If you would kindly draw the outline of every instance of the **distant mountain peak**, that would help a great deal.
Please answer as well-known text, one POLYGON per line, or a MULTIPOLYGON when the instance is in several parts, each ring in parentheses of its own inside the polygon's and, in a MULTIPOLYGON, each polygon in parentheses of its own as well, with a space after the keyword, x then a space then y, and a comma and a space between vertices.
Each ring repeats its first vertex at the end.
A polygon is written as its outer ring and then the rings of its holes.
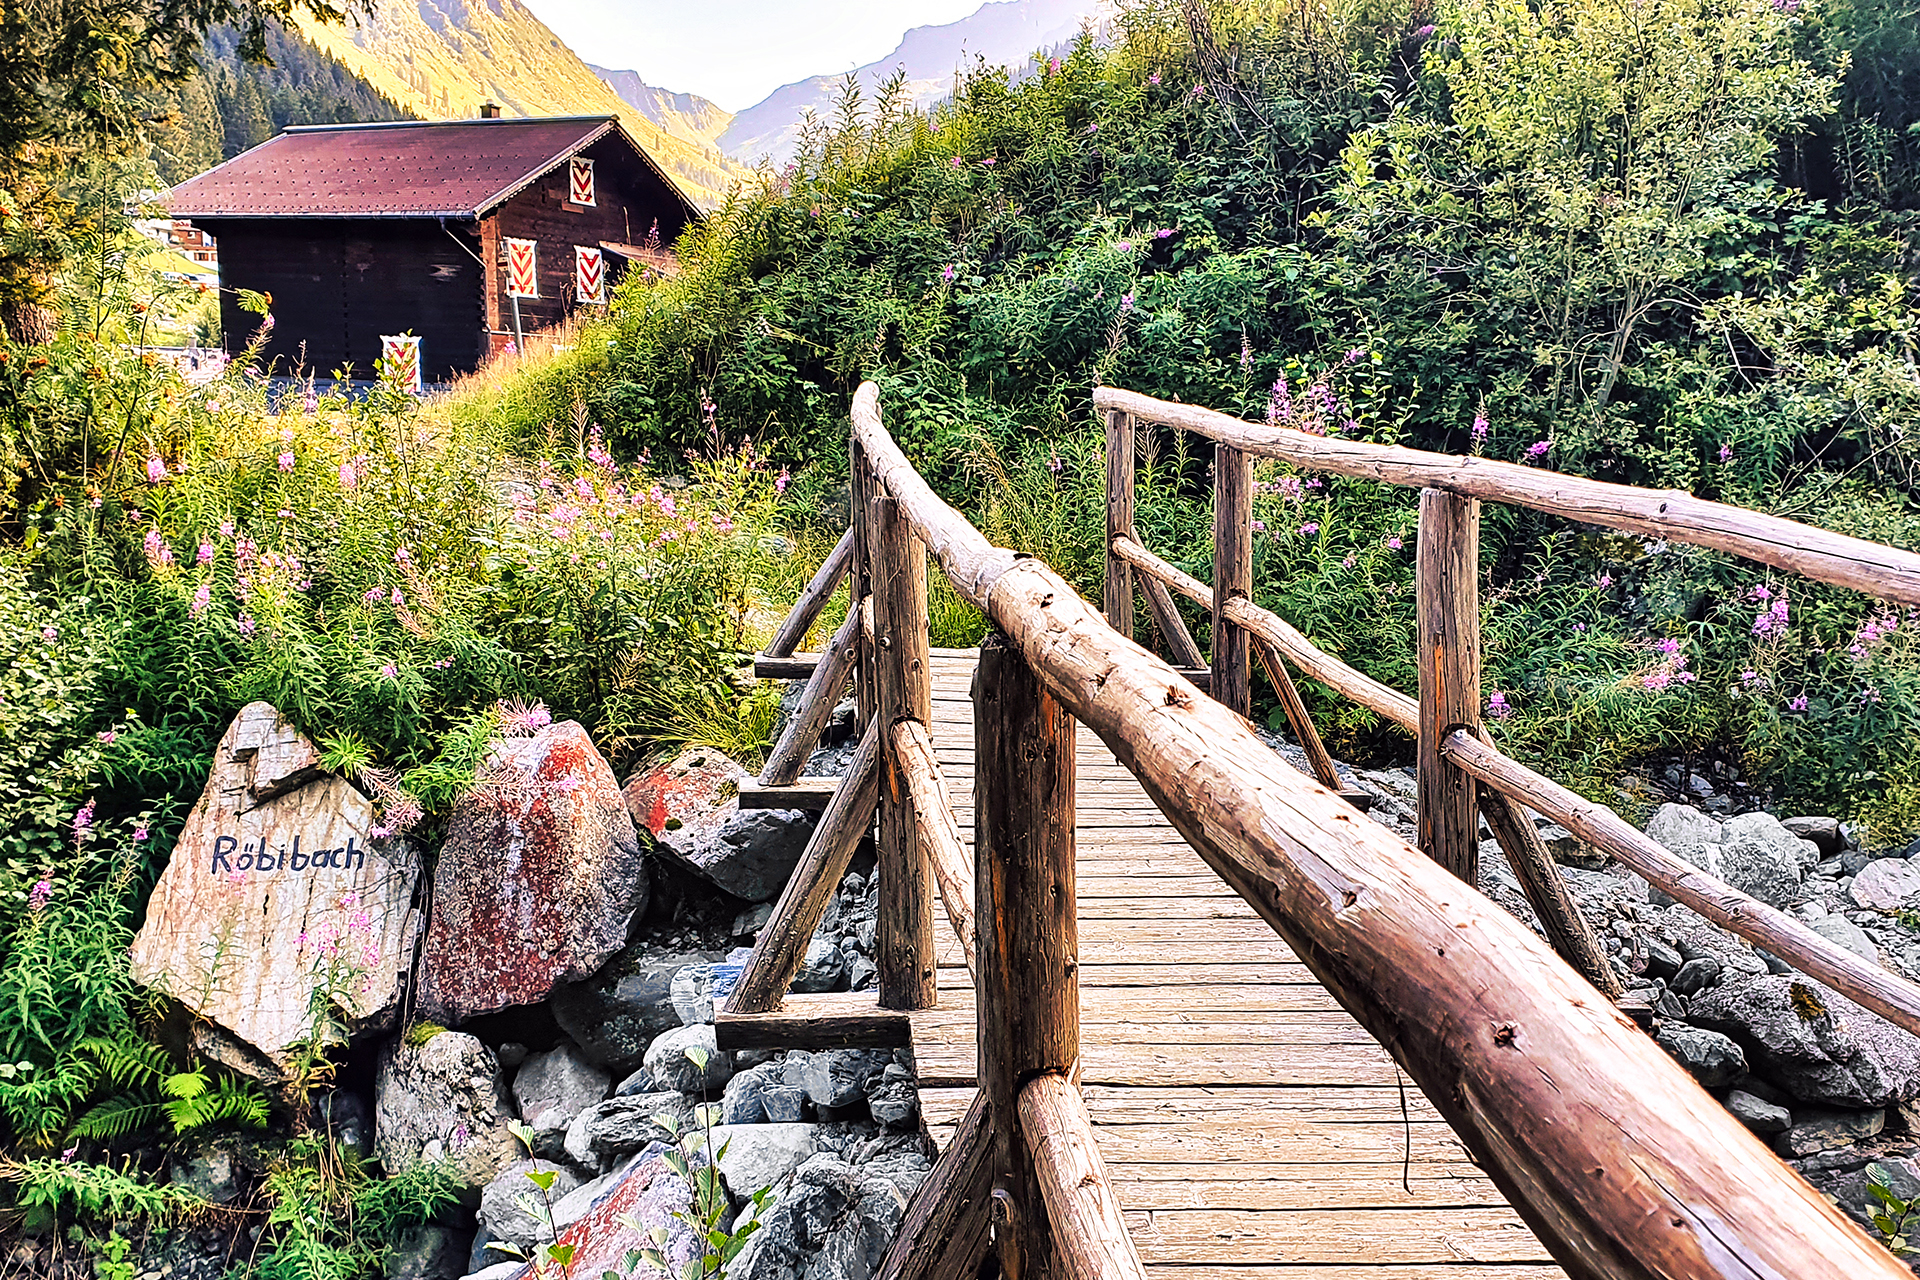
POLYGON ((676 92, 647 84, 635 71, 603 68, 589 63, 587 67, 633 109, 668 133, 705 148, 717 150, 717 140, 732 120, 732 115, 709 100, 692 93, 676 92))
MULTIPOLYGON (((899 69, 905 71, 907 91, 916 107, 927 108, 952 92, 955 75, 979 55, 990 65, 1022 66, 1035 50, 1055 47, 1077 36, 1083 22, 1110 17, 1113 0, 990 0, 970 15, 950 23, 911 28, 892 53, 853 72, 868 90, 899 69)), ((791 158, 796 148, 800 126, 808 109, 825 118, 838 98, 844 75, 821 75, 783 86, 758 103, 737 113, 717 139, 717 146, 736 160, 751 164, 764 159, 779 163, 791 158)))

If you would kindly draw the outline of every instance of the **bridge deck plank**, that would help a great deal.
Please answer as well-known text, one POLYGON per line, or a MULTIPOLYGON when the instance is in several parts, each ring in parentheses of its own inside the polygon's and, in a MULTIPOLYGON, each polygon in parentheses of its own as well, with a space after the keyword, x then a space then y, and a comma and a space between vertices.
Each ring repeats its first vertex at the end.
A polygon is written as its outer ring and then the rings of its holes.
MULTIPOLYGON (((1102 744, 1083 728, 1077 758, 1083 1092, 1130 1231, 1150 1272, 1228 1280, 1565 1280, 1562 1273, 1415 1086, 1401 1086, 1393 1063, 1258 917, 1205 866, 1102 744)), ((911 1015, 923 1114, 936 1143, 945 1143, 973 1095, 976 1033, 971 985, 957 942, 942 921, 939 939, 941 1006, 911 1015)), ((934 651, 933 737, 967 841, 973 836, 972 654, 934 651)))

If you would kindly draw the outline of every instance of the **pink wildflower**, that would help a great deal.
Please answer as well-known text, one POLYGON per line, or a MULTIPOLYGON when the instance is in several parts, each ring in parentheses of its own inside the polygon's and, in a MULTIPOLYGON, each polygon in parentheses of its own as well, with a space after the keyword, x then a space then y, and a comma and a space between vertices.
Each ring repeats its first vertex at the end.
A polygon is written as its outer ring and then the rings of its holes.
POLYGON ((210 585, 203 583, 197 588, 189 607, 190 616, 197 618, 205 611, 210 602, 210 585))
POLYGON ((398 676, 398 672, 396 664, 389 662, 382 665, 380 669, 381 676, 389 680, 396 680, 398 676))
POLYGON ((278 467, 281 472, 290 472, 294 470, 295 462, 295 453, 291 450, 282 450, 278 456, 278 467))
POLYGON ((50 880, 43 878, 34 884, 29 894, 28 905, 31 912, 37 914, 45 909, 51 897, 52 887, 50 880))
POLYGON ((357 468, 352 460, 345 460, 340 463, 338 469, 338 477, 341 487, 345 490, 352 490, 357 487, 359 476, 357 468))
POLYGON ((1808 697, 1803 694, 1790 700, 1788 704, 1788 710, 1795 712, 1805 712, 1808 708, 1808 697))
POLYGON ((1496 690, 1490 696, 1487 703, 1486 714, 1490 717, 1496 719, 1504 719, 1511 715, 1512 709, 1508 703, 1504 693, 1496 690))
POLYGON ((157 454, 152 454, 146 462, 146 474, 150 483, 157 484, 163 481, 167 475, 167 468, 161 457, 157 454))

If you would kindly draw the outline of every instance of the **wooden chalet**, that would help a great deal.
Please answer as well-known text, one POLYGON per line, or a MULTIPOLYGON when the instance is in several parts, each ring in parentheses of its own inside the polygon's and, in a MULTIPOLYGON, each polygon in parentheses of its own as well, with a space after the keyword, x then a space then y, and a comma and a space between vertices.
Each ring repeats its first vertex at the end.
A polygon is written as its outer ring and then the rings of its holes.
POLYGON ((275 373, 350 371, 355 378, 371 378, 384 335, 414 334, 424 381, 440 381, 475 368, 514 339, 557 324, 582 307, 600 304, 630 262, 668 263, 664 250, 699 211, 611 116, 509 119, 484 114, 479 119, 296 127, 173 189, 170 212, 216 238, 221 269, 222 326, 227 350, 236 353, 257 333, 259 320, 238 307, 238 289, 270 294, 275 322, 265 354, 275 373))

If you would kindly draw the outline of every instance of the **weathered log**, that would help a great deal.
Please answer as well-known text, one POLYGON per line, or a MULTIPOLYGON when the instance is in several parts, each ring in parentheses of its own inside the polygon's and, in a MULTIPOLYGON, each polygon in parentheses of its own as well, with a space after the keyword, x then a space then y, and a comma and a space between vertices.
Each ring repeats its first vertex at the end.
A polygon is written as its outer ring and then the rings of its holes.
POLYGON ((1070 1071, 1079 1054, 1075 832, 1075 724, 1017 651, 992 633, 982 646, 974 683, 976 759, 975 763, 978 1079, 996 1123, 994 1141, 996 1184, 1008 1188, 1018 1213, 999 1243, 1005 1275, 1048 1276, 1052 1249, 1031 1157, 1019 1137, 1017 1098, 1021 1083, 1036 1073, 1070 1071))
POLYGON ((1104 611, 1110 626, 1130 639, 1134 636, 1134 600, 1130 567, 1112 553, 1110 545, 1114 537, 1126 535, 1132 531, 1135 500, 1135 451, 1133 421, 1127 414, 1114 412, 1105 416, 1107 550, 1103 594, 1104 611))
MULTIPOLYGON (((877 850, 879 891, 875 963, 882 1007, 897 1009, 928 1008, 937 1002, 932 869, 917 831, 918 821, 894 752, 883 749, 877 850)), ((871 579, 876 637, 871 651, 877 675, 878 723, 889 726, 905 720, 931 722, 926 553, 891 497, 875 497, 868 508, 872 544, 871 579)))
POLYGON ((826 807, 839 787, 841 778, 828 776, 801 776, 788 783, 769 786, 752 779, 742 780, 738 786, 737 800, 741 809, 782 809, 819 811, 826 807))
POLYGON ((754 655, 753 674, 759 679, 808 680, 818 668, 819 654, 803 653, 785 657, 772 657, 762 654, 754 655))
POLYGON ((1064 707, 1105 741, 1199 854, 1270 923, 1306 966, 1406 1069, 1564 1267, 1577 1277, 1905 1276, 1905 1268, 1828 1204, 1517 921, 1416 851, 1271 755, 1246 723, 1184 682, 1167 664, 1120 636, 1052 569, 993 546, 920 479, 879 422, 876 387, 866 383, 855 396, 852 421, 876 468, 963 595, 985 610, 1064 707))
POLYGON ((1033 1159, 1054 1242, 1058 1273, 1066 1280, 1145 1280, 1143 1265, 1126 1226, 1104 1162, 1097 1147, 1090 1117, 1078 1090, 1061 1075, 1044 1073, 1024 1085, 1018 1099, 1020 1130, 1033 1159))
POLYGON ((872 499, 884 493, 884 487, 866 464, 864 448, 857 439, 851 439, 849 446, 849 487, 852 516, 853 546, 849 570, 851 589, 850 602, 857 600, 862 617, 861 630, 856 636, 855 700, 861 724, 870 724, 877 713, 879 696, 877 674, 872 662, 875 627, 872 597, 873 534, 869 507, 872 499))
POLYGON ((1498 461, 1312 435, 1301 431, 1250 424, 1222 413, 1113 388, 1096 388, 1093 400, 1099 410, 1126 412, 1136 419, 1184 429, 1255 455, 1284 459, 1308 469, 1416 488, 1431 488, 1526 507, 1573 520, 1714 549, 1892 601, 1920 605, 1920 555, 1782 518, 1695 497, 1683 491, 1653 491, 1498 461))
POLYGON ((764 657, 781 658, 790 656, 808 631, 842 578, 846 575, 852 552, 854 532, 851 526, 843 534, 796 601, 786 618, 762 652, 764 657))
POLYGON ((777 744, 769 754, 758 778, 762 785, 771 786, 790 784, 800 773, 820 739, 844 691, 858 651, 860 611, 854 608, 829 642, 804 689, 799 704, 777 744))
POLYGON ((1478 820, 1475 779, 1440 755, 1439 740, 1455 728, 1479 726, 1480 650, 1478 593, 1479 509, 1477 500, 1430 489, 1421 493, 1416 571, 1416 616, 1420 712, 1417 730, 1417 847, 1472 886, 1478 883, 1478 820))
POLYGON ((1249 455, 1224 445, 1216 449, 1213 541, 1214 605, 1211 642, 1212 697, 1243 717, 1250 715, 1250 650, 1248 632, 1233 622, 1223 603, 1252 596, 1252 467, 1249 455))
POLYGON ((1488 786, 1477 791, 1479 808, 1556 952, 1613 1002, 1619 1003, 1625 989, 1599 939, 1571 896, 1561 872, 1527 814, 1502 793, 1488 786))
POLYGON ((951 924, 961 944, 969 971, 977 974, 975 918, 975 885, 972 858, 967 850, 953 810, 949 792, 926 724, 910 720, 894 723, 891 733, 892 748, 918 818, 916 831, 932 867, 951 924))
POLYGON ((740 1049, 823 1049, 849 1047, 895 1048, 912 1046, 912 1027, 908 1012, 880 1008, 874 991, 786 994, 778 1008, 762 1013, 735 1013, 723 1008, 715 1012, 716 1047, 730 1051, 740 1049))
MULTIPOLYGON (((1766 949, 1911 1032, 1920 1035, 1920 988, 1830 942, 1798 921, 1738 891, 1682 861, 1603 806, 1593 804, 1489 747, 1467 747, 1465 734, 1447 739, 1442 750, 1479 780, 1560 823, 1616 857, 1638 875, 1723 928, 1766 949)), ((1319 648, 1277 616, 1250 603, 1241 616, 1251 632, 1271 641, 1307 674, 1409 731, 1417 729, 1418 709, 1416 701, 1363 674, 1319 648)), ((1191 597, 1210 604, 1207 587, 1128 540, 1115 547, 1145 574, 1159 577, 1191 597)))
POLYGON ((871 828, 879 791, 880 730, 871 721, 850 765, 844 783, 818 821, 799 862, 775 904, 773 914, 761 930, 725 1008, 732 1013, 763 1013, 778 1008, 803 960, 808 945, 844 875, 854 849, 871 828))
POLYGON ((1274 687, 1297 740, 1307 755, 1316 779, 1329 790, 1340 791, 1342 786, 1335 763, 1320 738, 1305 704, 1283 662, 1271 643, 1260 637, 1255 637, 1253 648, 1274 687))
POLYGON ((969 1248, 956 1258, 951 1251, 954 1243, 983 1241, 992 1200, 992 1121, 986 1096, 977 1092, 945 1149, 914 1196, 877 1273, 877 1280, 958 1280, 972 1276, 980 1258, 969 1248))

